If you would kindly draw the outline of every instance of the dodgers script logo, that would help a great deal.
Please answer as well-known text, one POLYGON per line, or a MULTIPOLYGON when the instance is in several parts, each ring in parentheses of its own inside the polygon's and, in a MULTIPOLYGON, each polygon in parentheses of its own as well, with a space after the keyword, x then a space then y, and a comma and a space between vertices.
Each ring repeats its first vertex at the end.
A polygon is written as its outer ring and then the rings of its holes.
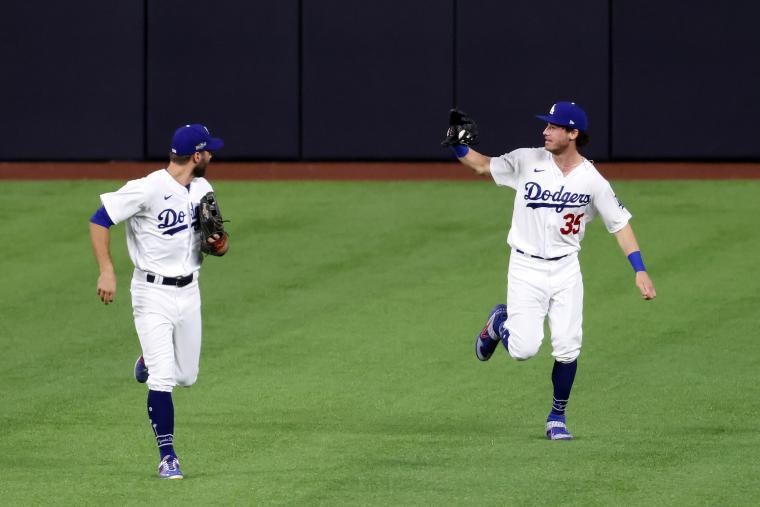
MULTIPOLYGON (((167 229, 162 232, 162 234, 174 236, 173 235, 188 228, 190 226, 184 222, 187 216, 186 211, 175 211, 174 209, 168 208, 160 212, 157 218, 159 230, 167 229)), ((199 207, 195 206, 191 211, 192 222, 190 225, 194 230, 198 230, 198 211, 199 207)))
POLYGON ((165 229, 162 234, 167 235, 173 235, 189 227, 185 222, 186 215, 184 211, 180 211, 178 212, 170 208, 168 208, 160 212, 157 219, 159 223, 157 227, 161 230, 165 229))
POLYGON ((590 194, 576 193, 565 191, 564 185, 554 192, 550 190, 545 190, 537 183, 528 181, 525 185, 526 192, 523 198, 527 201, 527 207, 534 209, 539 208, 554 208, 558 214, 568 208, 581 208, 589 204, 591 198, 590 194))

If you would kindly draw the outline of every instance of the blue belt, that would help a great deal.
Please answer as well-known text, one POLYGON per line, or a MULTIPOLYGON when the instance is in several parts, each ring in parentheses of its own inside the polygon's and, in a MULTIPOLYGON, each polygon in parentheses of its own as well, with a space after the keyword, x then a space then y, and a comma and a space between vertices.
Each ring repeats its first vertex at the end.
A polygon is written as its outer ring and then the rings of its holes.
POLYGON ((568 254, 561 256, 549 258, 546 258, 530 254, 527 254, 523 251, 519 249, 515 249, 518 253, 535 258, 543 260, 554 261, 559 260, 568 256, 570 254, 568 254))
MULTIPOLYGON (((173 278, 165 277, 161 280, 161 284, 164 285, 183 287, 190 284, 193 280, 193 274, 192 274, 181 277, 173 278)), ((152 283, 156 283, 156 276, 152 274, 147 274, 146 278, 147 282, 152 283)))

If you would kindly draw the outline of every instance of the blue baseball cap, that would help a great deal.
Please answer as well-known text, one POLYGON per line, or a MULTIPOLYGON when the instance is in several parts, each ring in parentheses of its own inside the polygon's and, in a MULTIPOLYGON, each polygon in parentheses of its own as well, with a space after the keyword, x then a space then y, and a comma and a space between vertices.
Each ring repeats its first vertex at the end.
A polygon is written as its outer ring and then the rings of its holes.
POLYGON ((583 109, 573 102, 556 102, 551 108, 548 115, 536 115, 537 118, 556 125, 577 129, 585 133, 588 127, 588 120, 587 115, 583 109))
POLYGON ((207 127, 200 124, 188 124, 177 129, 174 134, 171 146, 171 153, 182 156, 190 155, 196 152, 203 151, 216 151, 224 146, 222 139, 212 137, 207 127))

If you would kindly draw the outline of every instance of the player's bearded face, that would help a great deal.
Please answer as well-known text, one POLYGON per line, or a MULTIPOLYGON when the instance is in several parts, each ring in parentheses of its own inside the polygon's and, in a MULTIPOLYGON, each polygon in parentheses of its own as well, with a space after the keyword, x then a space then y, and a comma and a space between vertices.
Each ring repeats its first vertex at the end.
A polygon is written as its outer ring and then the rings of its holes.
POLYGON ((193 177, 205 177, 206 169, 211 157, 208 152, 201 152, 201 158, 198 162, 193 169, 193 177))

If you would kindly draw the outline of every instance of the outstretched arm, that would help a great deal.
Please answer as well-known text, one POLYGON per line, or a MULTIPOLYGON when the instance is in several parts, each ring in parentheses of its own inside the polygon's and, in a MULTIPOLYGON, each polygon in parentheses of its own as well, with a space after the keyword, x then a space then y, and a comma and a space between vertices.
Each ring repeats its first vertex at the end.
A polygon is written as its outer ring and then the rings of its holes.
POLYGON ((635 282, 640 291, 642 298, 646 300, 650 300, 656 298, 656 291, 652 282, 644 267, 643 262, 641 259, 640 250, 632 228, 630 224, 626 224, 622 229, 615 233, 618 244, 633 266, 635 271, 635 282))
POLYGON ((102 302, 106 305, 113 302, 116 290, 116 279, 110 253, 110 229, 94 223, 90 223, 90 236, 94 254, 99 267, 100 273, 97 283, 97 293, 102 302))
POLYGON ((469 147, 466 153, 462 158, 458 156, 458 160, 463 164, 472 169, 479 175, 485 175, 490 174, 490 165, 491 157, 483 155, 469 147))

